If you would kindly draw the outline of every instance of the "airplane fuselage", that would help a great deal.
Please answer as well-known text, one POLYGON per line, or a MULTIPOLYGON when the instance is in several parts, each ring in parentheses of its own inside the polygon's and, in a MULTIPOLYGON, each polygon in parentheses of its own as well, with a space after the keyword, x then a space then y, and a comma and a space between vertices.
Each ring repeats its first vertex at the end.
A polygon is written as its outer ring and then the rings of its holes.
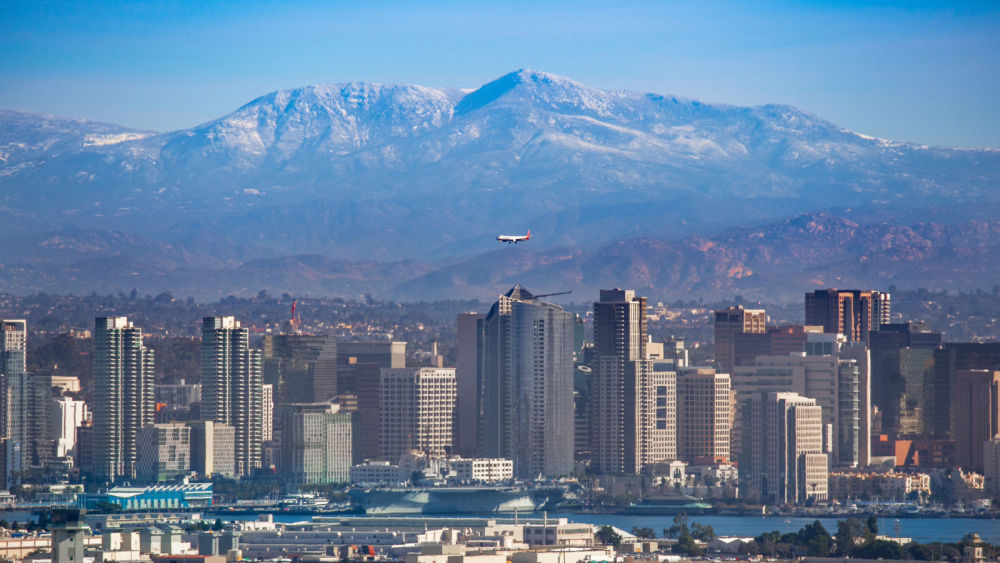
POLYGON ((509 244, 528 240, 531 238, 530 229, 526 235, 501 235, 496 238, 497 241, 501 243, 506 242, 509 244))

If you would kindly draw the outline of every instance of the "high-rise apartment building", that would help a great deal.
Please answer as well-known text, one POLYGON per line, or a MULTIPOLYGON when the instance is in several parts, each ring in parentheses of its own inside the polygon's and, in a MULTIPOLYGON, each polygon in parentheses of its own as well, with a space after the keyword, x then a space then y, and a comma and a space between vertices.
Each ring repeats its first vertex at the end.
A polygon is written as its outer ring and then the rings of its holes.
POLYGON ((1000 371, 976 370, 963 370, 956 373, 955 404, 955 419, 956 423, 955 442, 956 463, 967 471, 984 472, 984 449, 985 443, 997 436, 1000 431, 1000 371))
MULTIPOLYGON (((11 447, 11 451, 20 454, 27 451, 30 429, 30 414, 31 396, 26 365, 26 322, 22 320, 1 320, 0 325, 0 439, 7 439, 13 444, 18 444, 17 448, 11 447)), ((22 460, 11 460, 7 462, 8 468, 21 465, 22 460)), ((24 459, 25 465, 30 460, 24 459)))
POLYGON ((351 479, 349 475, 353 456, 353 418, 357 413, 340 412, 339 405, 323 403, 319 404, 284 404, 280 409, 282 421, 282 471, 294 484, 309 484, 346 483, 351 479))
POLYGON ((479 321, 485 319, 485 315, 478 313, 460 313, 457 317, 457 356, 456 369, 457 391, 457 416, 455 448, 460 456, 471 458, 478 456, 478 401, 479 397, 477 381, 477 329, 479 321))
POLYGON ((249 331, 232 317, 206 317, 203 321, 202 366, 202 416, 218 424, 227 424, 235 429, 235 465, 237 475, 248 475, 262 465, 262 394, 262 357, 260 351, 249 347, 249 331))
POLYGON ((394 460, 413 449, 430 456, 444 456, 451 453, 457 392, 454 368, 411 368, 393 369, 381 369, 379 437, 380 456, 384 460, 394 460))
POLYGON ((137 447, 139 432, 145 425, 153 423, 155 414, 154 391, 154 353, 143 346, 141 329, 137 328, 125 317, 101 317, 96 319, 93 338, 94 350, 94 433, 93 474, 103 480, 113 481, 120 477, 136 478, 138 455, 137 447))
POLYGON ((763 334, 766 330, 766 312, 761 309, 753 310, 737 306, 713 312, 714 318, 714 336, 715 358, 722 373, 731 374, 736 364, 737 356, 736 344, 738 335, 747 334, 763 334))
POLYGON ((730 376, 724 373, 717 373, 714 368, 694 366, 677 369, 677 457, 683 460, 692 461, 697 457, 730 458, 730 447, 733 401, 730 376))
POLYGON ((263 349, 264 369, 264 383, 272 385, 275 404, 292 403, 319 403, 330 399, 338 393, 338 372, 337 367, 338 344, 336 336, 328 335, 303 335, 282 334, 265 336, 263 349))
POLYGON ((605 399, 600 406, 604 409, 601 423, 594 425, 597 447, 591 453, 591 467, 593 471, 611 474, 639 474, 646 466, 677 459, 677 373, 673 363, 660 360, 647 360, 627 361, 623 367, 615 356, 597 357, 595 368, 604 375, 597 384, 607 386, 601 392, 605 399), (609 401, 607 397, 618 397, 618 401, 609 401))
POLYGON ((573 387, 574 383, 573 351, 575 316, 554 305, 539 300, 518 284, 499 298, 485 318, 478 323, 478 377, 480 392, 480 456, 513 460, 515 477, 521 478, 572 473, 573 467, 574 425, 573 387))
POLYGON ((745 399, 742 411, 743 425, 741 456, 739 462, 739 477, 744 496, 760 495, 762 499, 774 503, 789 503, 804 502, 809 499, 823 500, 827 498, 827 456, 823 452, 823 434, 822 409, 811 399, 792 393, 756 393, 745 399))
POLYGON ((634 291, 615 288, 611 290, 600 290, 600 301, 594 303, 594 349, 593 353, 596 357, 609 356, 621 358, 621 362, 646 359, 647 336, 646 297, 636 297, 634 291))
POLYGON ((890 323, 890 295, 884 292, 865 290, 839 290, 831 288, 805 294, 805 326, 824 326, 824 332, 844 335, 848 341, 868 342, 868 331, 878 331, 882 325, 890 323))
MULTIPOLYGON (((590 416, 591 420, 590 443, 593 471, 605 473, 619 473, 626 471, 634 474, 641 470, 641 464, 636 468, 636 422, 645 405, 639 397, 647 396, 647 390, 642 387, 641 378, 626 376, 626 367, 630 362, 647 359, 646 349, 647 345, 646 298, 636 296, 632 290, 600 290, 600 301, 594 303, 594 341, 590 394, 590 416)), ((632 369, 633 373, 640 374, 644 371, 632 369)))
POLYGON ((262 423, 261 438, 262 442, 269 442, 273 440, 274 414, 273 384, 264 384, 262 387, 262 399, 261 403, 262 409, 262 423))

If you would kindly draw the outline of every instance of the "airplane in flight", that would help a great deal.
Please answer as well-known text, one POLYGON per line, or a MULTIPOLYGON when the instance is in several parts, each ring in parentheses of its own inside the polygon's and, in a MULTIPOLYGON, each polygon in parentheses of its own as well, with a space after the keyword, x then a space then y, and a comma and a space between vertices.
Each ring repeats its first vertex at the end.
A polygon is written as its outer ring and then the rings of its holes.
POLYGON ((507 242, 508 244, 512 243, 516 243, 520 241, 525 241, 531 238, 530 230, 529 229, 526 235, 501 235, 496 238, 497 241, 502 243, 507 242))

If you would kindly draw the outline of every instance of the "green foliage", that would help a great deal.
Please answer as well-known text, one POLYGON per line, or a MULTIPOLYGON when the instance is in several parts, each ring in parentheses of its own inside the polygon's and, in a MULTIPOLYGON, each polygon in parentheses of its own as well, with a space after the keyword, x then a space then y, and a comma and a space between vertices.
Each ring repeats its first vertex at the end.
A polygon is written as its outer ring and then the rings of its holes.
POLYGON ((684 535, 690 535, 689 520, 685 511, 674 516, 673 520, 673 524, 670 528, 664 529, 664 537, 671 539, 678 539, 684 535))
POLYGON ((713 541, 716 537, 713 527, 710 525, 702 525, 696 522, 691 524, 691 535, 696 539, 705 542, 713 541))
POLYGON ((878 519, 874 514, 870 514, 867 519, 867 526, 872 536, 877 536, 879 532, 878 523, 878 519))
POLYGON ((895 560, 906 559, 907 552, 897 543, 893 541, 879 540, 874 540, 869 543, 857 551, 857 557, 867 559, 893 559, 895 560))
POLYGON ((122 508, 119 504, 106 502, 107 501, 99 501, 96 506, 96 511, 100 513, 117 512, 121 511, 122 508))
POLYGON ((212 527, 213 532, 214 531, 220 531, 224 530, 224 524, 222 520, 218 518, 217 519, 212 527))
POLYGON ((676 544, 672 548, 673 553, 686 554, 690 556, 703 556, 704 550, 697 545, 693 537, 689 533, 681 536, 676 544))
POLYGON ((861 548, 874 539, 875 534, 870 530, 871 520, 866 523, 856 518, 849 518, 846 520, 837 522, 838 530, 835 536, 838 556, 847 557, 854 555, 861 548))
POLYGON ((654 529, 647 527, 632 527, 631 533, 640 539, 655 539, 656 535, 654 529))
POLYGON ((596 541, 603 545, 611 545, 617 549, 621 542, 621 536, 615 532, 612 526, 606 525, 598 529, 595 535, 596 541))

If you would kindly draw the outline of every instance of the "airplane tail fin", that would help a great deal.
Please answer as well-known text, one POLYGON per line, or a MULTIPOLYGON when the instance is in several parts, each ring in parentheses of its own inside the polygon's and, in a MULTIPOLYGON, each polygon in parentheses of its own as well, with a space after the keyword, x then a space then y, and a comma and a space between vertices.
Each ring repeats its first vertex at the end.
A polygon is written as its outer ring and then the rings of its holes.
POLYGON ((531 237, 530 228, 527 233, 527 239, 530 239, 531 237))

